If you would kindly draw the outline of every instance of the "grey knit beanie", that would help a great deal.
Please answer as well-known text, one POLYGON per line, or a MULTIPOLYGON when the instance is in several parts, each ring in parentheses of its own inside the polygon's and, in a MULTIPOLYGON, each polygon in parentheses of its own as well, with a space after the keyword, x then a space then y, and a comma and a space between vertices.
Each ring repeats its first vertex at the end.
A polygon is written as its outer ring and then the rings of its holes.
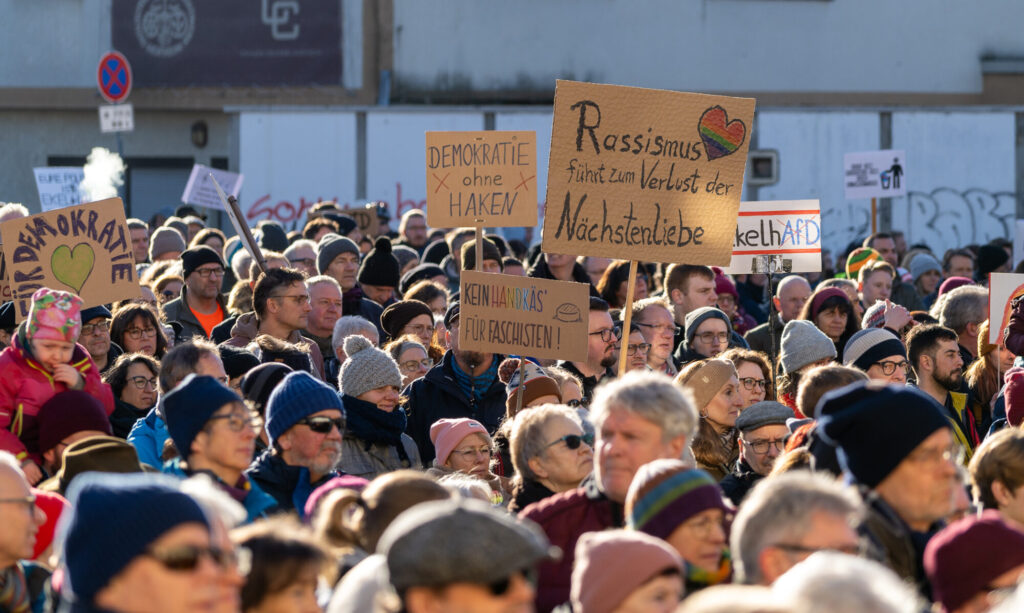
POLYGON ((375 347, 362 335, 350 335, 343 340, 343 348, 348 357, 341 367, 338 380, 340 393, 355 398, 368 391, 387 386, 402 388, 402 377, 397 363, 385 352, 375 347))
POLYGON ((930 270, 934 270, 940 273, 942 270, 940 262, 934 257, 927 253, 919 253, 913 257, 909 265, 912 278, 915 282, 924 274, 930 270))
POLYGON ((794 373, 805 366, 821 360, 836 358, 837 354, 834 342, 811 322, 806 320, 791 320, 784 327, 781 340, 780 351, 780 361, 785 373, 789 374, 794 373))
POLYGON ((336 234, 326 234, 317 246, 317 270, 319 274, 325 274, 332 261, 339 255, 343 253, 352 253, 359 257, 360 253, 358 245, 349 238, 340 236, 336 234))
POLYGON ((150 238, 149 255, 151 261, 156 261, 156 258, 165 253, 173 251, 182 252, 187 248, 183 237, 176 228, 164 226, 156 229, 150 238))
POLYGON ((706 306, 694 310, 688 313, 684 318, 685 332, 685 339, 684 341, 686 348, 692 347, 693 339, 696 331, 703 322, 710 318, 715 317, 721 319, 726 323, 727 331, 731 332, 732 328, 731 323, 727 315, 719 309, 714 307, 706 306))

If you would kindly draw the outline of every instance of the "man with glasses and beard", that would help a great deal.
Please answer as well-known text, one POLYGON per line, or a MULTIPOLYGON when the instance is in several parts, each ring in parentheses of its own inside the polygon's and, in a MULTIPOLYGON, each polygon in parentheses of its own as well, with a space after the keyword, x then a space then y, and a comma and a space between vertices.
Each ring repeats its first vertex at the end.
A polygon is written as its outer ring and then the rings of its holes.
POLYGON ((450 303, 444 319, 448 350, 437 365, 407 387, 401 395, 408 399, 402 407, 409 415, 406 432, 417 444, 423 464, 429 467, 435 456, 435 449, 430 437, 430 427, 441 418, 470 418, 482 423, 492 437, 506 414, 506 388, 498 377, 498 368, 503 356, 475 351, 463 350, 459 347, 459 302, 450 303))
POLYGON ((614 377, 616 372, 613 370, 619 357, 615 347, 622 335, 621 328, 617 326, 610 315, 608 302, 600 298, 591 297, 589 308, 588 339, 588 353, 586 362, 561 361, 557 364, 579 378, 583 384, 583 405, 589 405, 596 387, 602 379, 614 377))
POLYGON ((917 376, 917 386, 937 403, 950 423, 954 438, 964 450, 968 461, 973 454, 974 450, 980 443, 977 436, 974 417, 967 402, 967 395, 958 391, 961 387, 963 362, 958 343, 958 335, 952 329, 935 324, 915 326, 907 335, 906 342, 910 362, 917 376))
POLYGON ((277 501, 276 511, 297 510, 301 515, 308 497, 315 489, 330 479, 341 474, 337 469, 341 458, 342 440, 345 428, 345 413, 341 399, 333 389, 305 372, 297 371, 286 376, 269 396, 266 414, 266 429, 269 445, 268 449, 256 459, 245 473, 248 478, 277 501))
POLYGON ((209 246, 201 245, 187 250, 181 254, 182 273, 185 283, 178 298, 165 303, 162 307, 166 322, 178 322, 182 328, 177 335, 177 342, 183 342, 195 336, 210 338, 214 327, 227 317, 228 310, 220 290, 225 272, 225 265, 219 254, 209 246))

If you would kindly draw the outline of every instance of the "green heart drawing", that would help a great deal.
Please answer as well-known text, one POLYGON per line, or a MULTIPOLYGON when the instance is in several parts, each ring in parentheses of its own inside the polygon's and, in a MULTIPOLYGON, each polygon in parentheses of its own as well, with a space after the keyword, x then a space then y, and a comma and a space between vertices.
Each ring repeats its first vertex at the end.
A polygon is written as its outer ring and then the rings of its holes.
POLYGON ((77 294, 81 294, 81 289, 92 272, 95 260, 95 255, 92 247, 86 243, 78 243, 73 250, 66 245, 60 245, 53 252, 51 259, 51 266, 54 277, 60 282, 74 290, 77 294))

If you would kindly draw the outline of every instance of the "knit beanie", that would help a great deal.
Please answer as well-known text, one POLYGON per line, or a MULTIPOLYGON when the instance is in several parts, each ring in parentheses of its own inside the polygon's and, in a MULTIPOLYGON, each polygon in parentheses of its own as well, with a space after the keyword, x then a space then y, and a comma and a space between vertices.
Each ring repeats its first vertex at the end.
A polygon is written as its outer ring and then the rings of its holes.
POLYGON ((403 380, 398 364, 385 352, 373 346, 370 341, 363 336, 357 334, 346 337, 342 343, 347 358, 341 367, 339 375, 339 391, 346 396, 357 397, 368 391, 387 386, 393 386, 401 390, 403 380))
POLYGON ((944 280, 940 286, 937 296, 941 297, 943 295, 952 291, 960 286, 975 284, 971 278, 955 276, 957 277, 950 277, 944 280))
POLYGON ((890 356, 898 355, 907 360, 907 353, 904 344, 890 330, 879 328, 869 328, 858 331, 847 342, 843 351, 843 364, 865 371, 878 361, 890 356))
POLYGON ((439 265, 428 263, 422 263, 406 272, 400 279, 399 288, 400 293, 404 295, 414 284, 422 280, 427 280, 439 276, 447 278, 444 271, 439 265))
POLYGON ((31 559, 36 560, 54 541, 55 532, 60 520, 66 513, 70 513, 71 509, 69 502, 58 493, 45 491, 33 488, 32 492, 35 497, 35 506, 42 511, 45 517, 44 523, 38 529, 31 559))
POLYGON ((169 252, 176 252, 180 253, 185 251, 187 246, 181 233, 177 230, 171 227, 164 226, 156 229, 150 237, 149 252, 149 257, 150 261, 156 261, 159 256, 169 252))
POLYGON ((715 277, 715 291, 717 295, 730 294, 738 301, 739 299, 739 295, 736 287, 732 280, 726 275, 724 273, 718 272, 715 277))
POLYGON ((33 295, 26 326, 26 338, 31 341, 35 339, 62 341, 76 343, 81 329, 80 310, 83 302, 76 294, 44 288, 37 289, 33 295))
POLYGON ((419 316, 427 315, 433 323, 433 313, 426 304, 418 300, 403 300, 391 304, 384 309, 380 317, 382 327, 387 334, 390 340, 394 340, 401 336, 401 331, 410 321, 419 316))
POLYGON ((163 226, 176 230, 183 239, 187 238, 189 233, 187 224, 185 223, 183 218, 178 216, 172 216, 165 220, 163 226))
POLYGON ((924 568, 932 587, 935 600, 948 612, 958 609, 979 593, 989 591, 988 586, 994 579, 1024 564, 1024 532, 1007 525, 997 510, 987 510, 976 516, 969 516, 944 528, 930 539, 924 551, 924 568))
POLYGON ((511 415, 518 405, 518 401, 521 378, 521 373, 525 371, 525 381, 523 385, 523 397, 522 406, 525 407, 535 400, 544 396, 552 395, 558 398, 558 403, 562 400, 560 387, 555 380, 548 376, 542 368, 536 364, 527 360, 524 368, 520 368, 520 358, 507 358, 499 365, 498 374, 499 380, 506 384, 506 402, 507 414, 511 415))
POLYGON ((93 395, 80 390, 67 390, 54 395, 40 407, 36 418, 38 426, 38 452, 42 454, 54 448, 62 441, 74 433, 85 431, 97 431, 112 435, 110 422, 102 405, 93 395))
POLYGON ((983 358, 998 348, 998 344, 993 344, 988 342, 990 331, 990 323, 987 319, 980 324, 978 333, 977 346, 978 358, 983 358))
POLYGON ((392 244, 392 253, 399 262, 400 270, 404 268, 414 261, 418 264, 419 258, 418 252, 413 248, 403 245, 396 245, 392 244))
POLYGON ((735 424, 737 430, 744 433, 750 432, 769 425, 787 425, 787 421, 795 418, 793 410, 777 401, 765 400, 753 404, 743 410, 737 418, 735 424))
POLYGON ((659 459, 642 466, 636 473, 627 493, 625 503, 625 516, 627 527, 666 540, 682 524, 695 515, 709 509, 718 509, 726 513, 732 510, 725 501, 717 482, 707 473, 702 470, 692 468, 679 459, 659 459))
POLYGON ((215 250, 205 244, 190 248, 181 254, 182 268, 182 278, 186 279, 200 266, 207 264, 217 264, 224 268, 225 266, 221 257, 215 250))
POLYGON ((193 224, 198 225, 202 228, 206 228, 206 224, 204 220, 196 215, 179 216, 182 217, 182 223, 184 223, 186 227, 193 224))
POLYGON ((732 362, 721 359, 708 359, 698 368, 689 373, 687 377, 678 381, 692 392, 698 414, 707 406, 729 380, 738 375, 732 362))
POLYGON ((1009 258, 1009 256, 1004 248, 998 246, 986 244, 979 247, 977 253, 975 279, 981 281, 987 280, 988 274, 994 271, 1001 266, 1006 263, 1009 258))
POLYGON ((882 300, 878 300, 873 305, 869 305, 862 316, 861 325, 861 329, 880 328, 884 327, 885 319, 885 313, 886 303, 882 300))
MULTIPOLYGON (((477 266, 476 262, 475 239, 471 239, 461 246, 461 270, 476 270, 477 266)), ((482 246, 482 256, 484 260, 496 260, 501 267, 502 258, 499 249, 491 239, 484 238, 482 246)))
POLYGON ((251 352, 244 349, 224 344, 220 344, 218 348, 219 355, 224 366, 225 372, 229 379, 233 379, 245 375, 251 370, 260 365, 260 360, 251 352))
POLYGON ((855 383, 825 394, 821 403, 835 402, 846 406, 841 411, 820 417, 818 429, 828 443, 837 448, 840 464, 845 466, 856 481, 870 488, 876 488, 922 442, 937 430, 950 427, 935 401, 913 386, 886 385, 877 381, 855 383))
POLYGON ((780 344, 780 362, 784 373, 789 374, 795 373, 805 366, 823 360, 836 358, 837 354, 834 342, 810 321, 804 320, 790 320, 784 327, 780 344))
POLYGON ((287 375, 273 391, 268 399, 266 411, 266 430, 270 445, 273 446, 276 439, 295 425, 298 421, 315 413, 326 410, 339 410, 344 416, 345 412, 341 398, 333 389, 308 373, 298 370, 287 375))
POLYGON ((883 261, 884 258, 875 250, 869 247, 861 247, 852 251, 847 258, 846 267, 847 278, 857 281, 859 270, 874 261, 883 261))
POLYGON ((281 253, 287 249, 290 243, 287 237, 287 233, 281 224, 272 220, 261 220, 257 227, 261 233, 259 244, 262 250, 268 251, 272 251, 281 253))
POLYGON ((100 305, 80 310, 80 319, 84 325, 94 319, 101 318, 106 319, 110 319, 112 315, 109 309, 103 305, 100 305))
POLYGON ((1009 369, 1004 375, 1003 379, 1005 387, 1003 391, 1005 406, 1005 411, 1008 424, 1012 427, 1019 427, 1024 421, 1024 368, 1016 366, 1009 369))
POLYGON ((451 453, 463 439, 472 434, 481 434, 491 445, 491 438, 485 427, 478 421, 467 418, 442 418, 433 423, 429 431, 431 442, 434 444, 437 464, 443 466, 447 461, 451 453))
POLYGON ((293 371, 290 367, 281 363, 272 362, 260 364, 248 371, 241 382, 241 389, 245 399, 253 403, 255 410, 264 415, 267 402, 271 393, 282 379, 293 371))
POLYGON ((328 268, 335 258, 344 253, 352 253, 359 257, 360 251, 357 244, 349 238, 330 233, 324 236, 318 244, 316 249, 317 255, 317 270, 319 274, 325 274, 328 268))
POLYGON ((212 415, 229 403, 241 403, 242 399, 232 390, 211 376, 189 374, 181 383, 163 397, 163 416, 166 423, 168 432, 180 456, 187 461, 191 453, 191 445, 197 435, 206 425, 212 415))
POLYGON ((933 270, 941 273, 942 269, 941 264, 936 258, 929 254, 921 252, 914 256, 909 265, 911 278, 915 282, 924 274, 933 270))
POLYGON ((441 239, 433 242, 428 245, 424 251, 422 259, 423 262, 437 265, 441 264, 445 257, 451 254, 449 246, 445 240, 441 239))
POLYGON ((714 307, 706 306, 694 310, 688 313, 684 318, 685 332, 685 344, 687 348, 692 347, 694 335, 701 324, 709 318, 717 317, 726 323, 727 331, 731 331, 731 323, 727 315, 722 311, 714 307))
POLYGON ((850 303, 849 298, 843 290, 834 287, 830 287, 815 293, 811 300, 810 315, 811 320, 816 319, 821 312, 823 308, 824 303, 831 298, 835 298, 840 300, 844 303, 850 303))
POLYGON ((575 564, 572 572, 571 591, 572 610, 577 613, 612 613, 636 590, 664 572, 673 569, 682 574, 683 562, 678 553, 663 540, 640 532, 624 530, 607 530, 598 532, 586 532, 578 539, 575 550, 575 564))
POLYGON ((356 492, 361 492, 370 482, 364 478, 345 474, 331 478, 314 489, 307 499, 303 511, 303 516, 307 523, 311 523, 320 502, 331 492, 337 489, 341 489, 352 490, 356 492))
POLYGON ((366 255, 358 271, 357 280, 360 284, 376 286, 397 288, 400 280, 400 267, 398 261, 391 252, 392 248, 390 240, 386 237, 377 237, 375 247, 366 255))
POLYGON ((82 475, 75 479, 68 497, 73 509, 66 531, 63 556, 71 591, 77 601, 91 605, 96 595, 135 558, 141 555, 160 537, 178 526, 195 523, 209 530, 209 523, 198 503, 177 489, 175 479, 152 474, 138 475, 109 475, 94 473, 82 475))

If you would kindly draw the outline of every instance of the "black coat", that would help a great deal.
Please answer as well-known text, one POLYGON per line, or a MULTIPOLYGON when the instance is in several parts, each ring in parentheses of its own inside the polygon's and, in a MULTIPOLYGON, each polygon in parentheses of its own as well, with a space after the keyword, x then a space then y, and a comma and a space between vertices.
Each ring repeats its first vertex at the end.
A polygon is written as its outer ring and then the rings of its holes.
POLYGON ((340 471, 327 474, 317 481, 309 484, 300 484, 299 479, 302 472, 301 467, 286 464, 279 454, 274 453, 273 449, 269 448, 253 462, 245 472, 246 477, 253 481, 258 487, 275 499, 277 506, 266 511, 268 515, 280 511, 288 511, 298 508, 301 513, 309 494, 318 487, 330 479, 341 474, 340 471), (302 485, 301 493, 296 491, 302 485))
MULTIPOLYGON (((456 381, 453 368, 454 356, 450 350, 444 354, 440 364, 436 365, 423 377, 410 384, 401 394, 408 399, 403 406, 408 416, 406 431, 416 443, 424 466, 430 466, 435 456, 435 449, 430 437, 430 427, 438 420, 444 418, 470 418, 479 421, 493 437, 506 412, 506 393, 504 384, 496 377, 484 393, 481 402, 468 398, 456 381)), ((495 355, 493 359, 500 361, 502 356, 495 355)))
POLYGON ((555 495, 555 493, 539 482, 529 479, 524 479, 521 481, 517 481, 512 493, 512 500, 508 507, 509 512, 516 514, 523 510, 526 506, 555 495))
MULTIPOLYGON (((600 293, 596 289, 592 283, 590 278, 583 266, 577 262, 574 265, 572 272, 572 280, 576 282, 588 284, 590 291, 590 295, 594 297, 600 297, 600 293)), ((534 266, 530 268, 527 274, 528 277, 556 280, 548 267, 545 257, 539 257, 534 266)))
POLYGON ((144 419, 148 414, 150 409, 139 409, 115 397, 115 407, 114 411, 108 418, 111 424, 113 436, 123 439, 126 439, 132 428, 139 419, 144 419))
POLYGON ((724 494, 731 500, 734 505, 738 507, 749 491, 763 476, 755 472, 746 461, 741 459, 737 463, 732 472, 728 475, 720 482, 720 486, 724 494))

